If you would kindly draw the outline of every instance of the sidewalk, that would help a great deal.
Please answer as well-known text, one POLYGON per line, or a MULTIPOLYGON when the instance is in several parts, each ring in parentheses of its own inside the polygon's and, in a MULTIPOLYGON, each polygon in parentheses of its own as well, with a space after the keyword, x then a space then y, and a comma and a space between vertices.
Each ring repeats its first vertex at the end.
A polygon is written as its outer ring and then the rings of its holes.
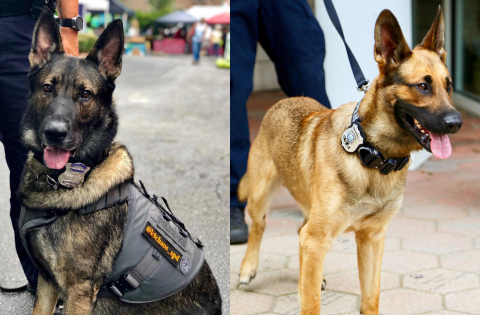
MULTIPOLYGON (((407 178, 406 192, 402 208, 390 225, 387 235, 382 265, 380 307, 380 314, 432 314, 439 315, 480 314, 480 119, 462 113, 464 124, 459 133, 450 137, 453 148, 452 156, 446 160, 431 159, 419 170, 410 172, 407 178)), ((248 285, 237 288, 239 270, 247 245, 231 246, 230 280, 231 296, 231 314, 299 314, 299 306, 297 284, 299 272, 297 231, 303 221, 302 214, 286 189, 282 188, 273 201, 261 247, 259 267, 256 278, 248 285)), ((360 294, 354 233, 340 235, 334 243, 326 258, 324 272, 328 290, 322 292, 322 314, 359 314, 360 294)), ((256 136, 263 114, 276 101, 284 97, 280 91, 252 95, 248 105, 252 138, 256 136)))

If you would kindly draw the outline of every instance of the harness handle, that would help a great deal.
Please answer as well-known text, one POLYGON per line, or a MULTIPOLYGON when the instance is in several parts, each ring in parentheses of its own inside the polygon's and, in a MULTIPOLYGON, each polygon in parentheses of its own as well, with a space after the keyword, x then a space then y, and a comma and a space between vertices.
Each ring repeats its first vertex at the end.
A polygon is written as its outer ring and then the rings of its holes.
POLYGON ((330 18, 332 23, 336 29, 343 41, 346 49, 350 65, 355 79, 357 84, 357 89, 359 92, 362 91, 366 93, 369 87, 369 80, 366 79, 353 53, 347 43, 342 29, 341 24, 333 4, 332 0, 324 0, 325 7, 330 18))

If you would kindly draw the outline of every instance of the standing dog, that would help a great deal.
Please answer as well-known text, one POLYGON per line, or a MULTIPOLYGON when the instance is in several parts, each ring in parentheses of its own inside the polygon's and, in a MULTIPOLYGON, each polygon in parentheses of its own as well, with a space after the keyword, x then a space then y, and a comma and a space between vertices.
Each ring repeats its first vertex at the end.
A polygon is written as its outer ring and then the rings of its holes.
MULTIPOLYGON (((121 71, 124 40, 122 23, 119 19, 109 25, 86 58, 71 57, 64 54, 58 27, 50 11, 44 8, 35 27, 30 55, 31 70, 29 76, 31 92, 28 98, 29 105, 23 119, 22 128, 23 141, 31 152, 26 164, 19 192, 22 204, 29 209, 56 210, 76 210, 95 202, 113 188, 120 184, 133 181, 134 170, 132 159, 125 147, 113 142, 117 130, 118 120, 112 98, 115 80, 121 71), (84 182, 75 188, 57 187, 48 179, 71 160, 89 165, 91 170, 84 182)), ((59 296, 64 299, 65 315, 112 314, 118 315, 199 314, 221 314, 221 300, 217 284, 207 262, 203 264, 196 278, 181 291, 156 302, 137 304, 123 302, 115 297, 97 298, 97 294, 113 269, 115 261, 125 241, 123 237, 126 228, 129 209, 126 201, 90 214, 81 214, 76 211, 69 211, 51 223, 37 228, 26 234, 26 242, 40 273, 33 315, 52 315, 59 296)), ((74 174, 68 180, 78 179, 74 174)))
MULTIPOLYGON (((335 110, 327 109, 313 99, 298 96, 280 101, 267 112, 249 155, 247 172, 240 182, 238 194, 242 200, 248 199, 248 210, 253 222, 240 272, 240 284, 246 284, 254 277, 257 269, 260 243, 265 227, 265 216, 275 190, 284 184, 299 204, 305 216, 304 225, 299 229, 300 249, 300 274, 299 287, 301 303, 301 314, 319 314, 323 266, 325 257, 334 239, 342 232, 354 231, 356 235, 359 275, 361 286, 361 314, 378 314, 381 264, 385 235, 389 222, 398 211, 402 202, 408 166, 384 176, 376 169, 363 166, 359 156, 342 149, 341 137, 350 124, 355 103, 346 104, 335 110)), ((457 132, 463 122, 451 99, 452 81, 445 63, 446 55, 444 48, 444 18, 440 7, 436 19, 422 43, 412 50, 408 47, 396 18, 390 11, 384 10, 376 20, 374 56, 381 73, 374 81, 361 102, 358 113, 366 140, 386 158, 399 158, 409 156, 411 152, 424 148, 439 158, 447 158, 452 151, 447 134, 457 132)))

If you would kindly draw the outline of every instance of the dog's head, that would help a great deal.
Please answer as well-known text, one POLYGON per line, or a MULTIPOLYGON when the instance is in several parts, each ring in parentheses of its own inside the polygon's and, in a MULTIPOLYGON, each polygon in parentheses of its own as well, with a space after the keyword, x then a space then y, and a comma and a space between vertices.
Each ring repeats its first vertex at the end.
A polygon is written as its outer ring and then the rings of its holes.
POLYGON ((406 142, 411 144, 413 149, 420 149, 419 144, 438 158, 447 158, 451 153, 451 145, 447 134, 456 133, 462 125, 462 120, 451 99, 453 82, 446 65, 446 53, 444 49, 444 21, 441 7, 428 33, 420 44, 412 50, 407 45, 398 22, 394 15, 388 10, 382 11, 376 22, 374 55, 379 67, 380 73, 379 87, 385 100, 392 106, 396 122, 401 128, 403 137, 409 137, 406 142))
POLYGON ((114 21, 106 28, 86 58, 79 58, 65 55, 58 27, 49 9, 44 9, 39 17, 34 30, 33 39, 29 58, 31 67, 29 75, 30 91, 28 98, 28 106, 22 122, 22 139, 27 148, 35 152, 41 152, 48 167, 55 169, 62 169, 69 159, 74 156, 76 161, 90 161, 110 146, 117 132, 118 121, 112 98, 115 80, 121 71, 124 40, 122 21, 118 20, 114 21))

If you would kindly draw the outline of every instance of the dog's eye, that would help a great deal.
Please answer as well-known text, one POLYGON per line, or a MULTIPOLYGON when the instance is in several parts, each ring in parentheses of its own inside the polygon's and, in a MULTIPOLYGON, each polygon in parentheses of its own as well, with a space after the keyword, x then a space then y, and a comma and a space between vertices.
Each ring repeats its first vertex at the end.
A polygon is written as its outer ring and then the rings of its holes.
POLYGON ((87 90, 83 90, 81 96, 83 97, 81 98, 87 99, 91 96, 91 92, 87 90))
POLYGON ((48 93, 52 92, 52 86, 49 84, 44 84, 42 88, 43 90, 44 91, 48 93))
POLYGON ((453 86, 453 82, 451 81, 447 81, 447 91, 450 92, 450 90, 451 90, 453 86))
POLYGON ((425 91, 429 90, 428 89, 427 85, 424 83, 420 83, 422 84, 418 84, 417 86, 420 90, 425 91))

